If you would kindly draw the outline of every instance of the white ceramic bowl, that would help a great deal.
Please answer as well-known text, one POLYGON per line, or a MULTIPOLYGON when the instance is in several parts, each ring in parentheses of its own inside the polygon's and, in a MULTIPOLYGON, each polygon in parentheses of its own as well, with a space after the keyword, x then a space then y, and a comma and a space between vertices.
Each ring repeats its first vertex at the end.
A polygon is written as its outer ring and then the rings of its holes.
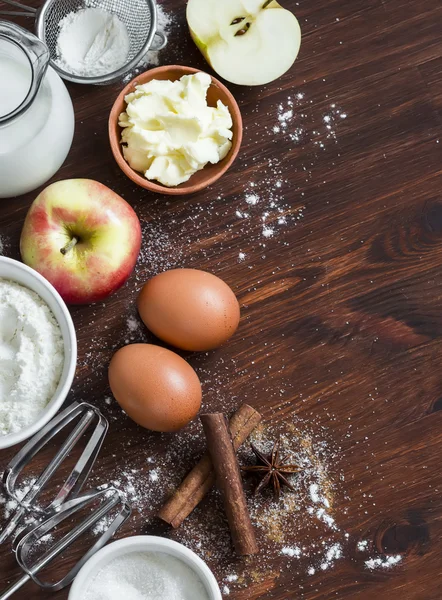
POLYGON ((64 344, 64 365, 60 381, 53 397, 36 421, 29 426, 15 433, 0 437, 0 449, 7 448, 24 441, 36 433, 53 418, 62 405, 70 390, 75 373, 77 358, 77 343, 75 329, 69 312, 62 298, 51 284, 37 272, 18 261, 0 256, 0 278, 11 280, 24 286, 38 294, 49 306, 60 326, 64 344))
POLYGON ((214 576, 207 565, 193 552, 181 544, 164 538, 153 536, 135 536, 119 540, 103 548, 88 561, 79 572, 70 590, 68 600, 83 600, 88 586, 99 571, 116 558, 135 552, 163 552, 183 561, 187 565, 197 574, 206 588, 209 600, 222 600, 221 592, 214 576))

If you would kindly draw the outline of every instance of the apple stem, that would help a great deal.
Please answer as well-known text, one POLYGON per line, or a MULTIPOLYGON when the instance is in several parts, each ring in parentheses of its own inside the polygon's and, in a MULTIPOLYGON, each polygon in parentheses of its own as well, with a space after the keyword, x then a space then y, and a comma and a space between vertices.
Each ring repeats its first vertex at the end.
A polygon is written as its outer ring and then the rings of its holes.
POLYGON ((65 255, 74 248, 79 241, 79 240, 75 235, 67 245, 60 249, 61 254, 64 255, 65 255))

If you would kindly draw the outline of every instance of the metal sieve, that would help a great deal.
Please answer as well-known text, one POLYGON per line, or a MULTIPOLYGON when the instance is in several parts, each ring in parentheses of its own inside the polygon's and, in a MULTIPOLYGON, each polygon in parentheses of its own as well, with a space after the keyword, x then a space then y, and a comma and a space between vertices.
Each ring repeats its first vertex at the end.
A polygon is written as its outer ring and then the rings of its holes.
POLYGON ((138 65, 145 54, 150 50, 158 51, 165 47, 167 40, 163 33, 157 31, 157 13, 155 0, 47 0, 39 10, 24 5, 14 0, 2 0, 7 4, 19 10, 0 11, 0 15, 33 17, 36 22, 36 32, 38 36, 48 47, 50 54, 52 68, 64 79, 72 82, 84 84, 104 84, 121 78, 138 65), (127 29, 130 43, 129 52, 125 65, 114 71, 104 75, 89 77, 72 74, 60 68, 56 63, 57 55, 57 43, 60 21, 70 13, 86 7, 91 8, 100 8, 117 16, 125 25, 127 29), (160 39, 158 45, 153 45, 155 35, 160 39))

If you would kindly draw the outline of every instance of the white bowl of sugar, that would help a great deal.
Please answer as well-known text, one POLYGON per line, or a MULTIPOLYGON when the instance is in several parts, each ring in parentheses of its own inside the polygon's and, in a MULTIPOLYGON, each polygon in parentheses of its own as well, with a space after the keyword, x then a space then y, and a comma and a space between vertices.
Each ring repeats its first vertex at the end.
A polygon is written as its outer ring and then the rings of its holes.
POLYGON ((221 592, 214 576, 207 565, 193 552, 181 544, 164 538, 153 536, 134 536, 117 541, 103 548, 84 565, 77 576, 71 588, 68 600, 133 600, 142 598, 146 600, 170 600, 177 598, 184 600, 222 600, 221 592))
POLYGON ((69 312, 62 298, 51 284, 37 272, 18 261, 0 256, 0 449, 7 448, 24 441, 36 433, 50 421, 61 407, 70 390, 75 373, 77 358, 77 343, 75 329, 69 312))

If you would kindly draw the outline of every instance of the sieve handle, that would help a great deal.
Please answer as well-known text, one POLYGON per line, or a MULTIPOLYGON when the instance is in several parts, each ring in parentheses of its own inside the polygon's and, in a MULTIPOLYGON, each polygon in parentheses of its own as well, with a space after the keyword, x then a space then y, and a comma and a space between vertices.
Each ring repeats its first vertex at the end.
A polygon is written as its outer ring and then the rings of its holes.
POLYGON ((13 11, 3 10, 5 11, 0 11, 0 15, 3 16, 12 16, 25 17, 29 17, 33 18, 35 16, 31 13, 15 11, 13 11))
POLYGON ((20 3, 15 0, 3 0, 4 3, 22 10, 20 11, 0 11, 1 16, 2 15, 23 16, 28 17, 34 17, 37 12, 35 8, 30 7, 20 3))
POLYGON ((0 600, 6 600, 8 599, 20 589, 24 585, 31 579, 29 575, 25 575, 20 579, 16 582, 16 583, 12 585, 0 596, 0 600))
POLYGON ((161 32, 158 31, 154 34, 159 38, 159 42, 157 46, 154 39, 154 41, 153 42, 149 49, 149 50, 156 51, 162 50, 167 44, 167 37, 161 32))

